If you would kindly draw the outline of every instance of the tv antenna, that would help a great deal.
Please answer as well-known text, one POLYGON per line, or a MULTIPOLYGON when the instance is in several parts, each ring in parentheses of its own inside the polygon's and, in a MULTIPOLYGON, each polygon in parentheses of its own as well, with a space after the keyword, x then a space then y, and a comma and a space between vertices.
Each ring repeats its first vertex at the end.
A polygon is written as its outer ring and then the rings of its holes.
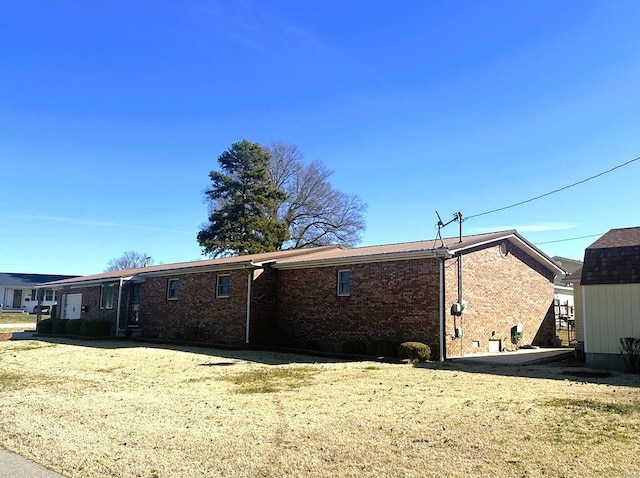
POLYGON ((437 210, 436 209, 436 214, 438 218, 438 222, 437 222, 436 226, 438 230, 435 242, 439 239, 441 243, 441 247, 447 247, 443 239, 441 234, 441 230, 448 225, 455 221, 459 221, 459 242, 462 242, 462 227, 463 217, 461 212, 455 212, 452 219, 445 223, 443 221, 437 210))

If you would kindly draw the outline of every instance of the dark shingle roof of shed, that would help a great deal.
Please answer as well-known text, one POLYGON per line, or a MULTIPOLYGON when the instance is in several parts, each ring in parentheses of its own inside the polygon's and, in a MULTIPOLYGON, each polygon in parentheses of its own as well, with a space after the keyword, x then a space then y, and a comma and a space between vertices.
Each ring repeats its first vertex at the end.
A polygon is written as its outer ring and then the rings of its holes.
POLYGON ((585 259, 581 279, 581 285, 617 284, 640 283, 640 227, 613 229, 604 235, 585 250, 585 259))

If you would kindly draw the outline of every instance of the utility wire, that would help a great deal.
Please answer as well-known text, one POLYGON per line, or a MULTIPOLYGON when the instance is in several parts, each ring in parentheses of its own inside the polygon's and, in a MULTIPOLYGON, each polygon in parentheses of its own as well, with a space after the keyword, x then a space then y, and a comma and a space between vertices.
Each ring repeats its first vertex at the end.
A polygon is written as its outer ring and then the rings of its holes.
POLYGON ((464 220, 465 220, 501 211, 519 206, 545 197, 576 186, 626 166, 636 161, 640 160, 640 156, 613 167, 607 170, 594 175, 587 178, 540 195, 514 204, 476 214, 465 217, 464 220))
POLYGON ((599 234, 594 234, 582 236, 563 239, 540 242, 535 243, 536 245, 540 245, 554 243, 563 242, 581 239, 594 237, 599 236, 601 236, 605 233, 597 233, 599 234))

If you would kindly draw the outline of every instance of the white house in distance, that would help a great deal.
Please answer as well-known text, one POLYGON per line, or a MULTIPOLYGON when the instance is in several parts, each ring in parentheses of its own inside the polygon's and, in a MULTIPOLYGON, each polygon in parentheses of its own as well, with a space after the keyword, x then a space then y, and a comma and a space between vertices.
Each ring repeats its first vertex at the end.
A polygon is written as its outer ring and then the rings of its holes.
POLYGON ((582 290, 584 325, 584 348, 587 365, 593 367, 624 369, 624 364, 620 349, 620 338, 640 338, 640 226, 630 228, 612 229, 586 249, 580 284, 582 290))
MULTIPOLYGON (((564 278, 567 276, 557 275, 554 281, 554 306, 556 318, 562 321, 573 321, 575 305, 576 300, 574 296, 574 288, 572 284, 565 281, 564 278)), ((581 261, 558 256, 554 256, 553 260, 564 269, 567 271, 567 275, 574 273, 582 268, 583 264, 581 261)), ((557 325, 563 325, 562 323, 557 325)))
MULTIPOLYGON (((62 275, 18 273, 0 273, 0 308, 2 311, 15 312, 22 312, 33 313, 38 303, 37 291, 35 287, 40 284, 56 280, 62 280, 71 278, 76 276, 62 275)), ((50 307, 55 304, 57 300, 56 293, 53 289, 44 289, 41 304, 44 307, 50 307)))

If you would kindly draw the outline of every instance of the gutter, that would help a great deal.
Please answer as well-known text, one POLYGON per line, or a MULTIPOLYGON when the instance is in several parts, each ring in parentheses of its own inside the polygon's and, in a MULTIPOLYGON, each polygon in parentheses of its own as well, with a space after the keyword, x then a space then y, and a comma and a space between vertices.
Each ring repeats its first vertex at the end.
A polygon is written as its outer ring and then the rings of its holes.
POLYGON ((121 302, 123 286, 123 278, 120 278, 119 282, 118 297, 117 309, 116 320, 116 337, 119 337, 120 323, 121 306, 121 302))
POLYGON ((276 261, 273 259, 257 263, 250 261, 244 264, 244 267, 247 271, 247 292, 246 315, 245 342, 246 344, 250 344, 250 331, 251 309, 251 297, 253 277, 253 271, 259 269, 264 269, 264 264, 273 263, 276 261))
POLYGON ((423 258, 443 258, 447 259, 453 256, 445 246, 440 248, 420 250, 421 251, 400 252, 402 253, 394 252, 384 253, 372 255, 354 256, 349 256, 338 258, 319 259, 306 261, 298 261, 290 263, 280 263, 276 262, 273 267, 279 270, 297 269, 313 267, 339 266, 349 264, 356 264, 393 261, 418 259, 423 258))
POLYGON ((439 303, 440 315, 439 319, 440 324, 439 331, 439 362, 444 362, 446 354, 444 349, 445 345, 444 335, 445 331, 445 279, 444 275, 445 273, 445 258, 440 258, 439 265, 439 280, 440 284, 439 303))

